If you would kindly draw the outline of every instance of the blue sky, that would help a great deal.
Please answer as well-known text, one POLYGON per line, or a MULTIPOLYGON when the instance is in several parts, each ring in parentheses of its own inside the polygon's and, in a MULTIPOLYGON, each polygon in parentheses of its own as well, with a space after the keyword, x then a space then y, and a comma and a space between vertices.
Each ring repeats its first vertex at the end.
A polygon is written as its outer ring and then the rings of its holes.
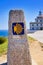
POLYGON ((8 24, 9 12, 11 9, 22 9, 24 12, 26 23, 26 27, 29 28, 29 24, 32 20, 33 22, 35 18, 38 14, 40 9, 43 13, 43 0, 0 0, 0 29, 5 29, 3 30, 8 29, 8 24))

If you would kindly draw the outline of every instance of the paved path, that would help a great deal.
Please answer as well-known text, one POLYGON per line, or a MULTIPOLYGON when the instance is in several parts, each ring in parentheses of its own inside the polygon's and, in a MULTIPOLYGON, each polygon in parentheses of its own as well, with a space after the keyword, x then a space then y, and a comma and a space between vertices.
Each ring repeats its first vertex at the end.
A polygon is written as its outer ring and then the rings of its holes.
POLYGON ((32 37, 40 42, 42 42, 43 44, 43 31, 38 31, 34 33, 26 34, 31 37, 32 37))

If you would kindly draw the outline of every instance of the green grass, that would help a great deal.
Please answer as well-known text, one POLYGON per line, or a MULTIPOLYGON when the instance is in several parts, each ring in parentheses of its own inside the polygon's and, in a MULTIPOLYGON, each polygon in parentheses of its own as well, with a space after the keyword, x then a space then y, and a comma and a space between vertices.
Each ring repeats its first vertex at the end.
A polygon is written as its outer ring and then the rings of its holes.
POLYGON ((31 41, 37 41, 35 39, 29 36, 28 35, 28 39, 31 41))
POLYGON ((7 38, 3 37, 0 37, 1 40, 4 38, 5 41, 1 43, 0 41, 1 44, 0 45, 0 56, 7 53, 8 42, 8 38, 6 37, 7 38))

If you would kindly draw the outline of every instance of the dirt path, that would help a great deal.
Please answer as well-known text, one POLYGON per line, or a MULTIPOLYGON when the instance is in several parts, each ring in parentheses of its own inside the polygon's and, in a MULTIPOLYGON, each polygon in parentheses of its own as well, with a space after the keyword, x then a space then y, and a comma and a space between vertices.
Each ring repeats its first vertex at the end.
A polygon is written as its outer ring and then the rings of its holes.
POLYGON ((4 55, 0 57, 0 65, 7 62, 7 55, 4 55))
POLYGON ((33 40, 32 43, 30 42, 29 46, 30 44, 30 49, 31 57, 35 60, 38 65, 43 65, 43 52, 41 47, 38 41, 34 41, 34 42, 33 44, 33 40))

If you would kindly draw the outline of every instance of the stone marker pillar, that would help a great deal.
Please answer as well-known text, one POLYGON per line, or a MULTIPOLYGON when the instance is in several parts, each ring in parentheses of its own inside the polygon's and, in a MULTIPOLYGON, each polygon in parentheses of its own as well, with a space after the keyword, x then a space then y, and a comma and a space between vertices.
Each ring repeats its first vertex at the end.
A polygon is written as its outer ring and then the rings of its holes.
POLYGON ((27 39, 26 28, 25 20, 23 11, 21 10, 11 10, 9 13, 9 30, 8 43, 8 56, 7 57, 8 63, 6 64, 11 65, 31 65, 31 60, 30 56, 29 47, 27 39))

